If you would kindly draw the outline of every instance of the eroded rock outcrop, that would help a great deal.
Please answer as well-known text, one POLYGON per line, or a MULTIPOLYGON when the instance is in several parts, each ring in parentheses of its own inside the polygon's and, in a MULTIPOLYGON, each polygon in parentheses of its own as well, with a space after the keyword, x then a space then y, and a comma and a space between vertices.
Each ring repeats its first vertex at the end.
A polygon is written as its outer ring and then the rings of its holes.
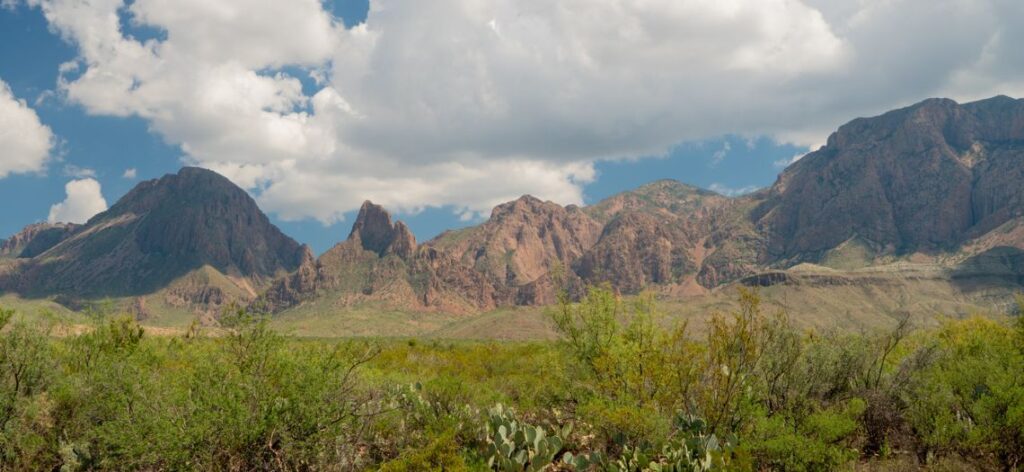
POLYGON ((434 247, 420 247, 408 227, 402 221, 392 222, 390 215, 384 208, 367 201, 362 206, 347 240, 334 246, 314 261, 310 253, 296 272, 275 282, 253 305, 268 312, 277 312, 316 298, 331 299, 333 305, 341 307, 371 302, 383 303, 389 306, 408 309, 465 312, 487 310, 506 303, 511 296, 494 285, 485 275, 464 264, 456 257, 434 247))
POLYGON ((0 242, 0 257, 15 258, 32 258, 55 246, 72 235, 80 226, 72 223, 35 223, 27 226, 17 233, 0 242))
POLYGON ((823 253, 856 236, 881 249, 882 254, 953 251, 962 243, 1024 213, 1024 101, 997 97, 963 105, 947 99, 933 99, 876 117, 857 119, 843 126, 828 138, 827 145, 799 160, 783 172, 755 216, 769 241, 767 258, 789 263, 820 258, 823 253))
POLYGON ((516 200, 495 207, 489 219, 479 226, 443 234, 428 244, 457 256, 466 264, 475 268, 500 284, 513 288, 531 283, 554 269, 568 270, 573 262, 596 243, 601 233, 602 225, 577 206, 571 205, 565 207, 549 201, 545 202, 531 196, 524 196, 516 200))

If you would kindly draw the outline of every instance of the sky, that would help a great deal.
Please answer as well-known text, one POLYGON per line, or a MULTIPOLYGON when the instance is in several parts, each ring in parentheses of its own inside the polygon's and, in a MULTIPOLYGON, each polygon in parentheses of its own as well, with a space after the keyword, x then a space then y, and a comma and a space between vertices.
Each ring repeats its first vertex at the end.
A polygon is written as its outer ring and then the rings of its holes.
POLYGON ((770 185, 785 166, 823 143, 840 124, 938 96, 967 101, 998 95, 1024 95, 1024 1, 1005 0, 287 0, 0 0, 0 236, 37 221, 83 221, 108 207, 138 183, 192 164, 218 171, 248 191, 284 232, 320 252, 346 237, 356 209, 366 198, 386 206, 424 241, 445 229, 480 223, 497 204, 528 194, 565 204, 587 204, 656 179, 671 178, 733 196, 770 185))

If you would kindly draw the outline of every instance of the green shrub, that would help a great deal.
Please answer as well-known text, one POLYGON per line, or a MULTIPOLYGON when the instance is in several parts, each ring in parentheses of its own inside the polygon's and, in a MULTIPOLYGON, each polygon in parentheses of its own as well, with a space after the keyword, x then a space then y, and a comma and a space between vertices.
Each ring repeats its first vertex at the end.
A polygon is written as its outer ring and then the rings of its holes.
POLYGON ((716 316, 702 339, 687 335, 685 324, 668 328, 649 296, 626 301, 606 289, 594 288, 577 304, 564 299, 550 314, 563 339, 553 343, 431 342, 292 339, 270 330, 267 320, 236 309, 222 315, 223 336, 205 337, 196 329, 181 337, 152 337, 131 318, 97 314, 93 327, 78 336, 52 337, 46 323, 0 311, 0 470, 527 470, 686 471, 697 470, 836 470, 855 466, 1002 469, 1020 468, 1024 451, 1024 322, 974 318, 911 334, 908 322, 879 333, 801 332, 782 315, 766 315, 755 292, 743 292, 738 310, 716 316), (490 410, 498 402, 511 407, 490 410))
POLYGON ((455 441, 453 433, 447 432, 432 440, 424 447, 405 451, 400 457, 382 464, 380 468, 380 472, 410 472, 433 471, 456 472, 468 472, 470 469, 459 453, 460 445, 455 441))

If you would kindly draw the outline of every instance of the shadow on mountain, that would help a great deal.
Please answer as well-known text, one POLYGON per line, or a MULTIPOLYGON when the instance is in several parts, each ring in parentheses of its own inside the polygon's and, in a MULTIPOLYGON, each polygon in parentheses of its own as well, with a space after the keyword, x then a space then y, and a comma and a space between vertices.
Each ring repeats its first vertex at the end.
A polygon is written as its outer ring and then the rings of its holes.
MULTIPOLYGON (((280 232, 260 210, 253 199, 243 190, 215 172, 196 168, 183 168, 177 173, 141 183, 108 210, 95 216, 69 236, 30 259, 23 261, 15 279, 4 284, 8 290, 32 298, 61 295, 69 299, 131 296, 149 294, 166 287, 177 279, 207 266, 224 275, 255 281, 267 280, 298 267, 308 249, 280 232)), ((44 248, 49 242, 40 240, 39 244, 44 248)), ((28 248, 34 247, 35 241, 28 241, 28 248)))
POLYGON ((952 271, 952 281, 959 288, 967 292, 997 288, 1003 288, 1018 291, 1024 288, 1024 250, 1007 246, 998 246, 966 259, 952 271))

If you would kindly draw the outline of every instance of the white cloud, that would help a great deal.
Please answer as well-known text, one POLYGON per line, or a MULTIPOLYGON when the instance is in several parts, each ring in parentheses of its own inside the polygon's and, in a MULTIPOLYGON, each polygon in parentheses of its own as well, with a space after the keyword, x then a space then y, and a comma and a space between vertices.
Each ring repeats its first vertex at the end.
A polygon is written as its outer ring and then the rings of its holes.
POLYGON ((42 172, 50 156, 55 140, 50 128, 41 123, 34 110, 27 105, 24 100, 20 100, 15 97, 6 82, 0 79, 0 180, 12 173, 42 172))
POLYGON ((99 182, 91 178, 82 179, 69 181, 65 186, 66 196, 65 200, 51 206, 48 218, 48 222, 84 223, 93 216, 107 209, 107 204, 101 192, 101 186, 99 182))
POLYGON ((527 193, 566 203, 582 202, 580 185, 592 177, 594 160, 662 154, 678 142, 725 135, 766 136, 799 144, 821 143, 829 131, 852 117, 873 114, 937 94, 962 99, 1002 93, 1024 94, 1024 61, 1017 52, 1024 39, 1024 4, 1007 0, 864 0, 856 2, 813 0, 372 0, 367 22, 347 30, 316 0, 136 0, 126 7, 121 0, 27 0, 42 8, 52 27, 80 48, 78 61, 61 67, 60 92, 92 113, 142 117, 164 138, 181 146, 188 163, 218 170, 255 193, 264 207, 289 218, 314 217, 329 223, 367 198, 410 212, 424 205, 451 205, 466 214, 486 212, 493 203, 527 193), (135 41, 122 32, 117 12, 124 7, 135 24, 166 30, 166 40, 135 41), (279 70, 289 64, 316 78, 316 93, 305 93, 298 78, 279 70))
POLYGON ((788 158, 779 159, 773 162, 773 166, 780 168, 784 168, 796 162, 806 155, 805 153, 798 153, 787 159, 788 158))
POLYGON ((63 174, 68 177, 79 179, 88 178, 95 178, 96 174, 95 170, 88 168, 80 167, 76 165, 72 164, 68 164, 63 167, 63 174))
POLYGON ((748 186, 736 188, 726 186, 719 183, 714 183, 710 185, 709 189, 719 194, 726 196, 733 197, 748 194, 758 190, 762 187, 754 186, 748 186))
POLYGON ((721 163, 725 158, 731 150, 731 144, 726 141, 721 148, 713 153, 712 158, 709 164, 711 167, 715 167, 721 163))
POLYGON ((133 180, 137 178, 137 169, 133 168, 127 168, 122 175, 122 178, 130 180, 133 180))

